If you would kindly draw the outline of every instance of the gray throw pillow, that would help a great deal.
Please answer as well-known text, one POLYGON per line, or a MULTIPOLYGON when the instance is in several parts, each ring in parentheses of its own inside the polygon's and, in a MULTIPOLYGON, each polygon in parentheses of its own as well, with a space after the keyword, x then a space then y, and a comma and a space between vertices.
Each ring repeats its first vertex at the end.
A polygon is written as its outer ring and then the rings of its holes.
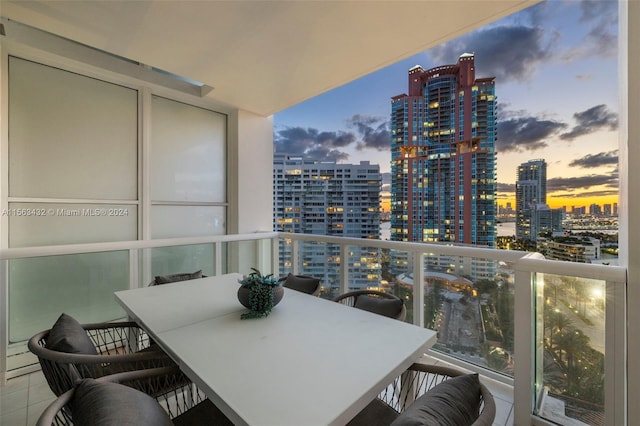
POLYGON ((172 421, 166 412, 155 399, 142 392, 118 383, 97 381, 93 379, 85 379, 77 383, 71 405, 73 424, 79 426, 172 426, 172 421))
POLYGON ((383 315, 392 318, 396 318, 401 312, 403 305, 402 299, 386 299, 364 295, 359 295, 354 305, 356 308, 383 315))
POLYGON ((479 416, 481 390, 478 374, 468 374, 449 379, 434 387, 415 401, 393 422, 390 426, 416 426, 427 425, 450 426, 460 426, 471 425, 479 416))
POLYGON ((64 313, 62 313, 51 329, 47 338, 45 347, 51 350, 68 353, 92 355, 97 355, 96 347, 80 323, 72 317, 64 313))
POLYGON ((160 276, 156 276, 154 281, 152 285, 166 284, 167 283, 183 281, 187 280, 203 278, 202 270, 199 270, 192 273, 182 273, 160 276))
POLYGON ((320 280, 316 278, 310 276, 298 275, 294 275, 289 273, 284 283, 285 287, 309 294, 313 294, 318 288, 320 284, 320 280))

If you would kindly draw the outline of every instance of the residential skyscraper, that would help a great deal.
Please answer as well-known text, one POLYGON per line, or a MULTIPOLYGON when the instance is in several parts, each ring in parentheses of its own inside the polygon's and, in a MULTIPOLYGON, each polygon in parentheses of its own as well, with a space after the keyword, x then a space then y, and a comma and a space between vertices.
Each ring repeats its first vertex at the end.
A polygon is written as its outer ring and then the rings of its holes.
MULTIPOLYGON (((338 164, 334 162, 323 162, 275 153, 273 170, 274 230, 278 231, 359 238, 380 239, 380 193, 382 180, 379 166, 362 160, 359 164, 338 164)), ((339 247, 329 244, 314 244, 306 244, 298 262, 298 270, 321 279, 325 291, 339 291, 341 254, 339 247)), ((359 252, 350 254, 359 260, 352 262, 354 268, 349 271, 349 288, 354 290, 381 286, 381 272, 380 249, 353 248, 359 252)), ((280 248, 280 268, 283 272, 291 269, 291 247, 283 244, 280 248)))
POLYGON ((538 205, 546 205, 547 165, 545 159, 536 159, 520 164, 517 170, 516 195, 516 238, 535 240, 537 236, 536 227, 532 225, 532 212, 536 210, 538 205))
POLYGON ((552 209, 546 204, 539 203, 526 210, 526 214, 528 221, 531 240, 536 241, 541 233, 549 233, 553 234, 562 232, 563 210, 561 209, 552 209))
POLYGON ((462 54, 455 65, 446 65, 426 70, 418 65, 410 69, 408 75, 408 93, 393 97, 391 105, 392 159, 391 239, 395 241, 440 242, 467 244, 494 247, 496 236, 496 203, 496 158, 495 147, 497 120, 494 78, 475 78, 474 54, 462 54))

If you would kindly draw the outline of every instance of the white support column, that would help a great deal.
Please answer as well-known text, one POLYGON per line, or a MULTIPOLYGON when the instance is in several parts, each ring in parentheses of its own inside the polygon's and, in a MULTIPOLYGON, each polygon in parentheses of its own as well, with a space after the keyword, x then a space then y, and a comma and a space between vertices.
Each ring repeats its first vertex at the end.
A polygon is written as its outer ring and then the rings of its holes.
MULTIPOLYGON (((9 150, 8 145, 8 73, 4 71, 8 69, 8 58, 2 42, 0 40, 0 211, 8 209, 8 196, 9 192, 8 177, 8 154, 9 150)), ((0 261, 0 385, 4 385, 6 378, 8 338, 8 324, 9 320, 8 303, 8 261, 0 261)), ((9 235, 8 228, 8 215, 0 215, 0 249, 8 248, 9 235)))
POLYGON ((640 365, 635 361, 640 354, 640 312, 637 308, 640 304, 640 246, 637 242, 640 234, 640 217, 637 213, 640 209, 640 143, 640 73, 640 1, 635 0, 629 1, 618 1, 619 13, 618 55, 619 59, 618 73, 619 89, 619 174, 620 178, 619 189, 619 265, 627 268, 627 317, 628 331, 626 337, 627 350, 624 362, 628 367, 626 384, 627 388, 625 406, 627 406, 626 418, 620 424, 626 424, 629 419, 637 419, 640 415, 640 404, 634 403, 640 400, 640 365))
POLYGON ((273 147, 273 122, 272 117, 264 117, 244 111, 238 110, 228 115, 228 141, 227 164, 228 192, 227 197, 229 204, 227 216, 227 234, 272 231, 273 227, 273 147))
MULTIPOLYGON (((138 97, 139 103, 139 116, 138 120, 139 126, 139 146, 138 150, 139 154, 138 167, 139 172, 138 187, 138 198, 139 202, 138 207, 138 239, 144 240, 148 240, 152 239, 151 230, 151 147, 151 112, 152 98, 151 91, 147 88, 143 88, 139 93, 138 97)), ((147 283, 153 281, 152 270, 152 249, 142 249, 141 256, 142 282, 147 283)))
MULTIPOLYGON (((264 231, 271 231, 273 227, 273 166, 272 161, 263 161, 273 156, 273 124, 272 117, 264 117, 241 110, 236 110, 227 115, 227 198, 228 204, 226 222, 226 230, 228 234, 249 233, 264 231)), ((227 270, 234 271, 243 271, 248 267, 241 261, 246 260, 238 251, 240 246, 232 246, 228 253, 227 263, 227 270)))

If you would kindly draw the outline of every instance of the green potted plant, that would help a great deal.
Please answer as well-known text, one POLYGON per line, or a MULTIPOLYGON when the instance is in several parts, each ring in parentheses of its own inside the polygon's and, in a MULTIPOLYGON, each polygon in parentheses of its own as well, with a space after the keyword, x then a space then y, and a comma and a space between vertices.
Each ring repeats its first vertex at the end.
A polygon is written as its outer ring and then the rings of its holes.
POLYGON ((241 314, 241 319, 256 318, 266 317, 270 314, 273 307, 279 303, 284 294, 284 290, 278 281, 272 274, 264 275, 257 269, 251 268, 252 272, 238 281, 241 285, 238 291, 238 298, 241 304, 251 311, 241 314))

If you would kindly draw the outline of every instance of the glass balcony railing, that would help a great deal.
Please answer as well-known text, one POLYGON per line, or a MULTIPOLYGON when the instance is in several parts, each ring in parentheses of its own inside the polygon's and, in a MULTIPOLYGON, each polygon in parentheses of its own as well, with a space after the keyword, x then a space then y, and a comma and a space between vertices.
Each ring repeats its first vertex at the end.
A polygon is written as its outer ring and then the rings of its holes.
POLYGON ((286 270, 323 277, 323 295, 329 298, 338 293, 361 288, 374 288, 392 293, 405 300, 407 311, 406 321, 438 331, 438 340, 429 354, 515 386, 516 424, 530 423, 533 416, 559 423, 596 425, 617 424, 615 419, 622 416, 626 375, 624 367, 624 314, 626 281, 624 268, 609 266, 549 261, 538 254, 465 247, 286 234, 280 234, 280 257, 286 270), (379 281, 359 282, 357 278, 367 274, 379 281), (332 266, 323 269, 323 261, 332 266), (361 253, 371 253, 371 259, 361 253))
POLYGON ((514 386, 515 424, 530 423, 532 415, 562 424, 570 423, 594 425, 614 424, 623 414, 626 376, 625 357, 625 315, 626 273, 621 267, 547 261, 540 254, 445 245, 410 243, 286 233, 257 234, 12 249, 0 251, 0 285, 8 298, 2 300, 3 324, 0 335, 4 344, 0 366, 7 377, 18 374, 38 362, 26 349, 26 339, 51 325, 62 311, 78 317, 83 322, 116 320, 124 315, 112 296, 114 291, 145 286, 157 275, 202 270, 206 276, 233 272, 247 273, 253 267, 280 277, 289 273, 311 275, 322 280, 322 297, 329 299, 349 290, 371 288, 392 293, 403 299, 407 309, 406 322, 438 331, 438 339, 429 354, 514 386))
POLYGON ((536 360, 536 369, 541 377, 540 387, 543 391, 539 396, 539 415, 553 421, 560 421, 567 417, 592 425, 604 425, 604 420, 606 335, 605 330, 606 322, 605 307, 606 282, 601 280, 581 279, 576 277, 548 274, 538 281, 544 283, 540 287, 542 306, 538 308, 542 318, 542 327, 535 332, 542 344, 540 358, 536 360))

